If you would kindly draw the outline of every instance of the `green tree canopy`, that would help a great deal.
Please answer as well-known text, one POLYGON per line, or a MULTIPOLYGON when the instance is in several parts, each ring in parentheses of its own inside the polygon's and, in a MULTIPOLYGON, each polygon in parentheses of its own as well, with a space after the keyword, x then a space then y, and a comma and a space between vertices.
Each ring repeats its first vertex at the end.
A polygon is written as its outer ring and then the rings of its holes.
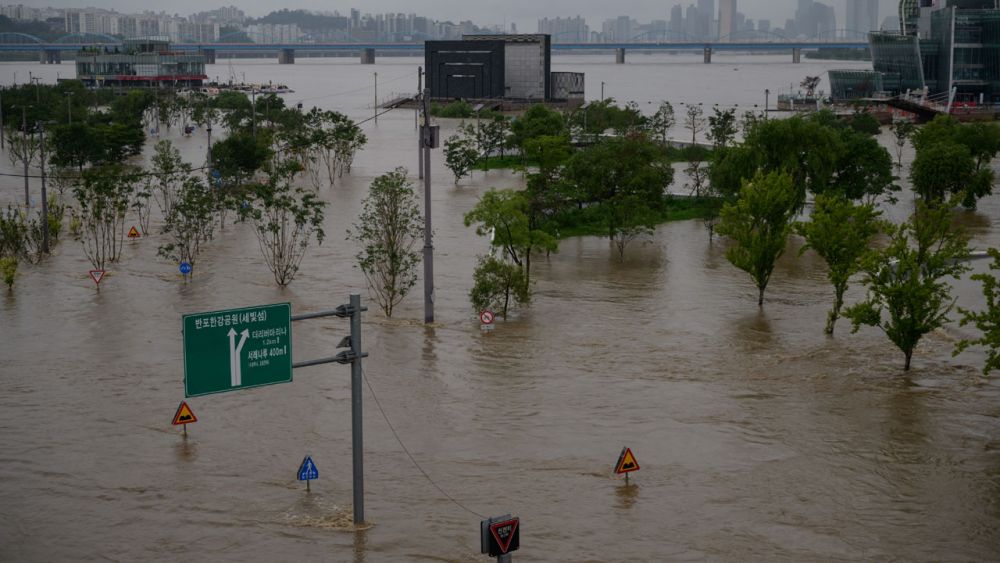
POLYGON ((932 206, 919 201, 917 211, 906 224, 887 229, 891 237, 888 247, 881 251, 869 254, 863 262, 864 283, 869 291, 866 300, 845 310, 844 316, 851 319, 855 333, 862 324, 880 328, 905 355, 904 370, 909 370, 914 349, 924 335, 942 326, 954 304, 950 285, 943 280, 948 277, 958 277, 969 268, 962 261, 968 257, 968 236, 952 225, 952 205, 932 206))
POLYGON ((777 260, 784 252, 799 202, 799 195, 791 176, 784 172, 757 173, 751 181, 745 181, 737 202, 725 204, 721 212, 721 219, 716 228, 717 232, 732 239, 732 245, 726 250, 726 257, 733 265, 749 274, 759 291, 758 305, 763 306, 764 293, 777 260))

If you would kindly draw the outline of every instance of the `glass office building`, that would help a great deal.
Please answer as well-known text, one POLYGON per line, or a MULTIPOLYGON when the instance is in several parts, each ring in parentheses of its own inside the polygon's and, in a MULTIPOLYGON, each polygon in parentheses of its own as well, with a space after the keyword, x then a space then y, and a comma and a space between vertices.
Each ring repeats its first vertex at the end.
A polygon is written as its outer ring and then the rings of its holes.
POLYGON ((874 71, 880 73, 884 89, 895 94, 926 89, 931 96, 956 91, 956 100, 977 103, 1000 103, 1000 3, 996 0, 901 0, 899 8, 901 27, 900 32, 872 32, 869 39, 874 71))

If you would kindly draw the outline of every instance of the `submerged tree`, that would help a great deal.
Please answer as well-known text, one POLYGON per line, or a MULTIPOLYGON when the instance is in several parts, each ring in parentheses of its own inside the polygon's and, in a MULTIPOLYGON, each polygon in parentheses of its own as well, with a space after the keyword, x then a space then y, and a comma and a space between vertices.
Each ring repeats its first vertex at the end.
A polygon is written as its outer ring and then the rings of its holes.
POLYGON ((905 119, 901 119, 893 122, 891 129, 893 136, 897 160, 896 165, 897 169, 902 169, 902 161, 903 153, 907 144, 910 140, 916 128, 911 121, 905 119))
POLYGON ((74 188, 74 194, 79 204, 80 229, 84 252, 94 269, 103 270, 107 264, 118 261, 124 245, 125 237, 126 214, 131 204, 134 187, 135 170, 118 165, 109 165, 85 170, 82 176, 82 182, 74 188))
POLYGON ((943 281, 947 277, 957 278, 969 268, 963 262, 968 256, 968 236, 952 225, 952 205, 931 206, 920 201, 916 212, 907 223, 887 229, 891 237, 888 247, 881 251, 869 254, 862 266, 868 291, 866 300, 845 310, 844 316, 851 319, 855 333, 862 324, 880 328, 905 355, 904 370, 909 370, 913 352, 922 336, 944 325, 955 302, 951 297, 951 286, 943 281))
POLYGON ((716 228, 717 232, 732 239, 733 243, 726 251, 726 257, 734 266, 745 271, 750 275, 759 291, 758 306, 763 306, 764 293, 777 260, 784 252, 798 205, 798 194, 790 175, 779 172, 759 173, 750 181, 745 181, 737 202, 725 204, 721 212, 721 220, 716 228))
POLYGON ((1000 282, 992 272, 1000 270, 1000 252, 995 248, 991 248, 987 250, 992 260, 990 268, 991 273, 975 274, 971 278, 982 283, 982 292, 986 301, 986 309, 979 312, 958 308, 962 316, 961 325, 973 324, 982 333, 980 337, 975 339, 965 339, 959 342, 954 353, 956 355, 973 345, 986 346, 988 355, 982 373, 987 376, 992 370, 1000 369, 1000 282))
POLYGON ((491 310, 498 313, 506 320, 512 301, 519 305, 524 305, 530 302, 530 285, 523 268, 513 263, 499 259, 493 256, 485 256, 479 258, 474 274, 474 283, 470 293, 470 299, 473 306, 477 311, 491 310))
POLYGON ((199 179, 190 175, 180 185, 176 192, 176 199, 165 219, 163 231, 169 238, 169 242, 159 247, 158 255, 177 263, 187 262, 192 268, 192 275, 202 244, 211 239, 215 229, 215 199, 210 189, 199 179))
POLYGON ((446 140, 444 145, 445 165, 453 172, 456 186, 460 179, 468 174, 478 159, 479 154, 474 147, 471 139, 454 135, 446 140))
POLYGON ((422 235, 423 223, 419 204, 412 185, 407 179, 407 170, 401 167, 375 178, 370 187, 369 194, 362 203, 362 211, 352 229, 348 231, 348 239, 357 242, 362 248, 356 257, 367 282, 372 296, 387 317, 391 317, 395 306, 406 296, 417 280, 417 267, 420 262, 420 255, 414 248, 422 235))
POLYGON ((855 204, 843 196, 833 196, 817 195, 809 223, 797 223, 794 228, 806 241, 799 254, 812 249, 824 259, 828 266, 828 278, 834 288, 835 295, 834 304, 828 315, 825 332, 832 335, 843 304, 843 299, 850 277, 860 271, 862 258, 869 251, 871 240, 883 228, 879 217, 880 213, 871 204, 855 204))
POLYGON ((314 234, 321 245, 324 235, 322 225, 325 203, 313 192, 294 185, 292 179, 299 170, 297 163, 282 162, 270 171, 264 181, 247 187, 246 200, 237 207, 241 219, 251 223, 258 240, 261 253, 277 284, 285 287, 294 279, 314 234))
POLYGON ((701 105, 688 105, 685 116, 684 123, 685 128, 691 132, 692 138, 691 144, 693 145, 697 144, 697 135, 705 128, 706 120, 704 117, 704 112, 701 105))
POLYGON ((663 101, 660 105, 655 113, 649 118, 647 126, 650 132, 651 138, 662 145, 665 145, 669 139, 669 130, 676 124, 676 118, 674 109, 669 101, 663 101))

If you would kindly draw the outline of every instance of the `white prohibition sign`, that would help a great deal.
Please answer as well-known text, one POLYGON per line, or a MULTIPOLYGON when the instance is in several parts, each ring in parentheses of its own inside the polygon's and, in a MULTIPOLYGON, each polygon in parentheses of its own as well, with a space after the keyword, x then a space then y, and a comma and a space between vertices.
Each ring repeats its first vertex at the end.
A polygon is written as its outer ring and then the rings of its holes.
POLYGON ((480 315, 480 319, 483 324, 488 325, 492 324, 495 319, 493 311, 485 310, 480 315))

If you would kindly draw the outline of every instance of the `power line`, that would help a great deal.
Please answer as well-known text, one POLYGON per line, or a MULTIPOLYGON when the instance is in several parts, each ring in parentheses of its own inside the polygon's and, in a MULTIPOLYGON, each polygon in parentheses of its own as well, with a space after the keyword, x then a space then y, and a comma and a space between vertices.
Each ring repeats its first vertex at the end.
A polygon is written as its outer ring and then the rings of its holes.
POLYGON ((469 508, 454 498, 433 480, 429 475, 416 460, 401 439, 388 417, 385 411, 381 405, 364 369, 362 373, 366 384, 370 391, 377 407, 396 440, 412 463, 418 470, 443 496, 456 505, 466 511, 482 519, 487 517, 469 508))

